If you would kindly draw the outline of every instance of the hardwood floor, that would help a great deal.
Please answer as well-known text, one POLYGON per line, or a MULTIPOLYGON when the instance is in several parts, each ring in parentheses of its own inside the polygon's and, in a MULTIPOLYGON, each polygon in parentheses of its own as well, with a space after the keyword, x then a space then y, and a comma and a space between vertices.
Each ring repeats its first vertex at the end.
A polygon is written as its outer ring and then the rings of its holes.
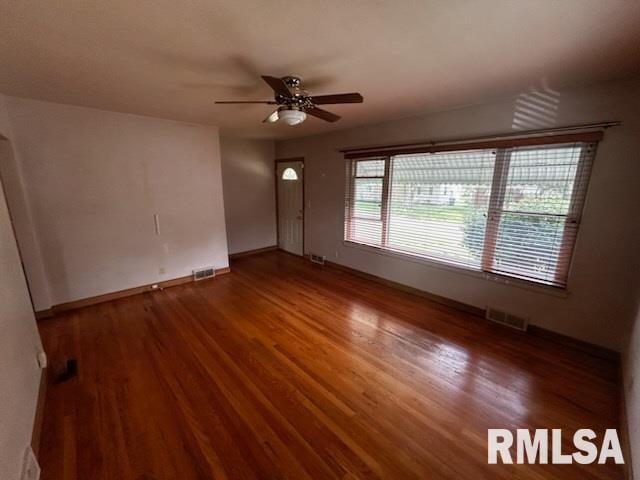
POLYGON ((44 479, 99 479, 314 478, 596 479, 623 478, 622 468, 614 465, 487 465, 487 428, 562 428, 566 431, 564 450, 573 451, 569 444, 576 428, 593 428, 600 436, 604 428, 618 427, 618 365, 543 339, 502 328, 484 320, 330 267, 321 267, 280 251, 236 259, 231 273, 214 279, 113 301, 62 314, 39 323, 45 347, 53 364, 69 357, 78 359, 78 377, 48 387, 40 458, 44 479))

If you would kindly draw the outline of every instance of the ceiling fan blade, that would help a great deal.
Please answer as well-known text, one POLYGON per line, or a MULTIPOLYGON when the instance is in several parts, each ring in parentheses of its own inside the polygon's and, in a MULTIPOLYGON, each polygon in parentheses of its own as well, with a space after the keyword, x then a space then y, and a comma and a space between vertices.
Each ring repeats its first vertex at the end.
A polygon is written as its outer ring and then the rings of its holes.
POLYGON ((305 111, 306 113, 329 122, 334 122, 338 121, 341 117, 337 115, 322 109, 316 107, 306 108, 305 111))
POLYGON ((311 101, 315 104, 319 105, 328 104, 363 103, 363 96, 359 93, 345 93, 343 94, 323 95, 311 97, 311 101))
POLYGON ((264 119, 262 123, 274 123, 278 121, 279 119, 278 114, 278 110, 276 110, 269 115, 269 116, 264 119))
POLYGON ((276 102, 274 101, 216 101, 213 103, 218 104, 276 104, 276 102))
POLYGON ((286 85, 282 79, 276 77, 270 76, 260 76, 274 91, 278 95, 286 97, 291 97, 291 93, 286 85))

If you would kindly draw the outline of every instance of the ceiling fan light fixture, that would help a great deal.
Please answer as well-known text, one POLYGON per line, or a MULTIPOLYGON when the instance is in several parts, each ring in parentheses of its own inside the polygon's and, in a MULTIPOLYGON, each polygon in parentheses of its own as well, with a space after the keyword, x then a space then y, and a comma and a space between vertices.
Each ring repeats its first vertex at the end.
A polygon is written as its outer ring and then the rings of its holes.
POLYGON ((278 111, 278 118, 285 123, 290 126, 294 126, 304 122, 307 116, 305 112, 300 110, 292 109, 282 109, 278 111))
POLYGON ((340 120, 340 116, 318 107, 318 105, 337 104, 346 104, 363 103, 363 96, 358 92, 311 96, 301 86, 300 78, 292 75, 281 78, 263 75, 261 77, 274 92, 274 100, 258 101, 254 100, 240 101, 217 101, 218 104, 258 104, 277 105, 276 110, 261 122, 268 124, 277 122, 281 120, 289 126, 295 126, 305 121, 308 115, 318 118, 327 122, 335 122, 340 120))

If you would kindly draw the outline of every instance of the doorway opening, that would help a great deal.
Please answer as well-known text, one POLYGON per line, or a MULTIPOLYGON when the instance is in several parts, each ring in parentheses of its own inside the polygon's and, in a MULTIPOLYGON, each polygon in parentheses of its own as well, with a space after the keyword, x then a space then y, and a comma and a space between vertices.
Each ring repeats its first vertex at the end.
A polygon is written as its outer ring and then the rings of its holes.
POLYGON ((12 235, 14 239, 20 263, 25 280, 27 290, 33 311, 36 312, 33 296, 24 261, 24 257, 18 236, 14 209, 18 207, 17 203, 21 200, 22 193, 14 161, 12 145, 9 140, 0 135, 0 200, 6 208, 7 213, 12 235))

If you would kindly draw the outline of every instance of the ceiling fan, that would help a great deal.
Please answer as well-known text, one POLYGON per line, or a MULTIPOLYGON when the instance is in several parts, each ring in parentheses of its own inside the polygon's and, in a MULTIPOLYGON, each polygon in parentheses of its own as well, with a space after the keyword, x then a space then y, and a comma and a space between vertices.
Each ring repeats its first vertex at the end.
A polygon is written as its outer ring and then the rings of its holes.
POLYGON ((363 103, 363 96, 358 93, 351 93, 311 96, 301 88, 301 78, 291 75, 280 78, 271 76, 260 76, 274 90, 274 100, 270 101, 216 101, 215 104, 264 104, 277 105, 277 109, 266 118, 262 123, 274 123, 280 120, 291 126, 302 123, 306 118, 308 114, 329 122, 335 122, 342 117, 322 109, 316 105, 359 103, 363 103))

